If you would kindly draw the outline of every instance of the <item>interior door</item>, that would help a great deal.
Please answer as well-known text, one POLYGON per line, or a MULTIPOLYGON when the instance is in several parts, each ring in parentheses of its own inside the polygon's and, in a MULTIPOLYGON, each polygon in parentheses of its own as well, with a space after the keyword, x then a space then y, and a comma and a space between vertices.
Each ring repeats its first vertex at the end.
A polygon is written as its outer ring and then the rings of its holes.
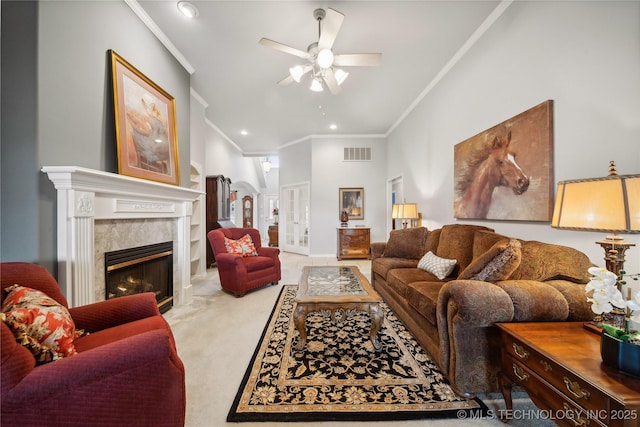
POLYGON ((291 186, 283 187, 282 192, 282 196, 283 208, 281 214, 281 220, 279 228, 279 243, 282 249, 286 251, 307 255, 309 254, 309 211, 310 213, 309 200, 310 188, 308 183, 291 186))

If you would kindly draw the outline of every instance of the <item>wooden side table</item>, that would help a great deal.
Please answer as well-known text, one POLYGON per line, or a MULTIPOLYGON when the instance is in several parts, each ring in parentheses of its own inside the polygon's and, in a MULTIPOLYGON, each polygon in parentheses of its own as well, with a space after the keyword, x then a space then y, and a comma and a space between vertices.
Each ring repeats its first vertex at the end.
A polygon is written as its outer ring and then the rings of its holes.
POLYGON ((582 322, 537 322, 533 323, 506 323, 498 324, 502 334, 502 368, 500 383, 508 413, 512 412, 511 387, 514 383, 524 388, 538 408, 547 411, 551 419, 560 425, 573 426, 640 426, 640 380, 617 371, 602 364, 600 353, 600 335, 585 329, 582 322))
POLYGON ((337 260, 348 259, 370 259, 370 228, 360 227, 339 227, 337 230, 337 260))

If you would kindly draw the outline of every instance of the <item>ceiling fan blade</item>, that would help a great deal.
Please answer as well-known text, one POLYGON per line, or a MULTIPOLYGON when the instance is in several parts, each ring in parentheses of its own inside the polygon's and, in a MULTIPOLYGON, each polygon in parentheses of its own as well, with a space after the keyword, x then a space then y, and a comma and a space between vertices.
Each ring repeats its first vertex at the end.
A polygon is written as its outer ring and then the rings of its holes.
POLYGON ((341 90, 341 86, 339 85, 338 84, 332 69, 327 69, 324 73, 323 79, 328 87, 330 92, 334 95, 338 94, 341 90))
POLYGON ((318 43, 318 47, 320 50, 325 49, 331 49, 334 43, 338 33, 342 25, 344 18, 343 14, 334 10, 329 7, 326 11, 326 15, 322 22, 322 26, 318 43))
POLYGON ((279 81, 278 82, 277 84, 281 86, 285 86, 289 85, 295 81, 292 76, 288 76, 279 81))
POLYGON ((367 53, 363 54, 343 54, 334 56, 334 65, 341 66, 379 66, 381 62, 381 58, 382 54, 378 53, 367 53))
POLYGON ((259 44, 268 47, 302 58, 307 59, 309 58, 309 53, 289 46, 266 38, 262 38, 259 40, 259 44))

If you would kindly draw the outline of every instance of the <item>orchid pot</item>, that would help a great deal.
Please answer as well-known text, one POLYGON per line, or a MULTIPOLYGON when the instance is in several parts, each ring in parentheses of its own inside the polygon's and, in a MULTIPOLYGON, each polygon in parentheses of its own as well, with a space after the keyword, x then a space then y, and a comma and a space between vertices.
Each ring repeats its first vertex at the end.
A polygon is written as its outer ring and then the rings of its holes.
POLYGON ((631 375, 640 376, 640 333, 632 328, 631 324, 640 320, 640 291, 629 288, 624 278, 638 279, 638 274, 628 275, 622 270, 619 276, 603 268, 593 267, 588 270, 592 277, 590 281, 585 287, 592 310, 602 320, 598 325, 602 327, 601 352, 603 363, 620 371, 631 375))

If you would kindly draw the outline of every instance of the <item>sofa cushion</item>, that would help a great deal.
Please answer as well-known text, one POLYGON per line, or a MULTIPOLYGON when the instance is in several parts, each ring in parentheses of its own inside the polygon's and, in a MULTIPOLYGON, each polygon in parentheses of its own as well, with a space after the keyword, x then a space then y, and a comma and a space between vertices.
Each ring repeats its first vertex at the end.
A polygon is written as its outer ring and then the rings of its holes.
POLYGON ((475 225, 463 224, 454 224, 452 225, 446 225, 442 227, 437 249, 435 253, 437 256, 448 259, 456 259, 458 264, 457 269, 454 273, 456 275, 467 267, 471 261, 473 256, 473 247, 474 233, 478 230, 482 230, 493 231, 489 228, 475 225))
POLYGON ((428 229, 424 227, 418 227, 416 228, 410 228, 391 231, 383 255, 384 257, 412 259, 419 260, 424 253, 424 248, 427 237, 429 233, 428 229))
POLYGON ((424 254, 425 253, 429 251, 436 253, 442 229, 441 228, 439 229, 433 230, 429 232, 426 241, 425 250, 424 254))
POLYGON ((399 268, 390 270, 387 276, 387 283, 396 293, 404 298, 407 298, 407 290, 409 285, 414 282, 423 281, 428 281, 439 282, 439 280, 432 274, 423 270, 413 267, 415 268, 399 268))
POLYGON ((436 309, 440 290, 446 282, 437 282, 429 281, 427 282, 415 282, 410 284, 407 288, 407 294, 406 298, 409 305, 429 321, 432 325, 437 326, 437 322, 436 317, 437 313, 436 309))
POLYGON ((478 230, 474 233, 473 248, 473 259, 478 257, 485 253, 493 246, 498 242, 502 242, 506 245, 510 239, 509 237, 490 231, 482 230, 478 230))
POLYGON ((418 263, 418 268, 425 271, 429 272, 436 276, 440 280, 445 279, 453 270, 456 265, 457 261, 454 259, 447 259, 439 257, 429 251, 422 257, 418 263))
POLYGON ((41 291, 16 284, 5 289, 8 294, 2 304, 3 319, 15 336, 17 341, 29 349, 33 354, 38 364, 48 362, 77 354, 73 342, 76 336, 75 325, 67 309, 41 291))
POLYGON ((501 280, 506 280, 515 270, 520 265, 521 259, 521 243, 516 239, 511 239, 507 242, 499 241, 483 254, 475 258, 463 271, 458 277, 460 279, 468 279, 495 282, 501 280))
POLYGON ((590 304, 585 297, 585 285, 565 280, 551 280, 544 283, 553 287, 560 292, 568 303, 569 310, 568 321, 585 321, 592 320, 595 315, 591 309, 590 304))
POLYGON ((411 259, 397 258, 381 257, 374 260, 371 264, 372 272, 377 274, 381 276, 386 279, 390 270, 398 268, 417 268, 418 260, 411 259))
POLYGON ((507 280, 498 282, 495 284, 503 289, 510 297, 513 303, 514 311, 513 321, 566 321, 569 315, 569 307, 567 302, 561 292, 549 285, 541 282, 530 280, 507 280))
POLYGON ((251 237, 249 234, 246 234, 237 240, 229 239, 231 238, 224 237, 224 242, 226 249, 228 253, 235 254, 243 256, 257 256, 258 254, 251 237))
POLYGON ((519 267, 514 272, 510 278, 515 280, 522 279, 543 281, 558 279, 563 279, 578 283, 586 284, 590 280, 590 276, 587 270, 593 265, 587 256, 578 250, 569 247, 535 241, 524 241, 522 244, 522 260, 519 267))

